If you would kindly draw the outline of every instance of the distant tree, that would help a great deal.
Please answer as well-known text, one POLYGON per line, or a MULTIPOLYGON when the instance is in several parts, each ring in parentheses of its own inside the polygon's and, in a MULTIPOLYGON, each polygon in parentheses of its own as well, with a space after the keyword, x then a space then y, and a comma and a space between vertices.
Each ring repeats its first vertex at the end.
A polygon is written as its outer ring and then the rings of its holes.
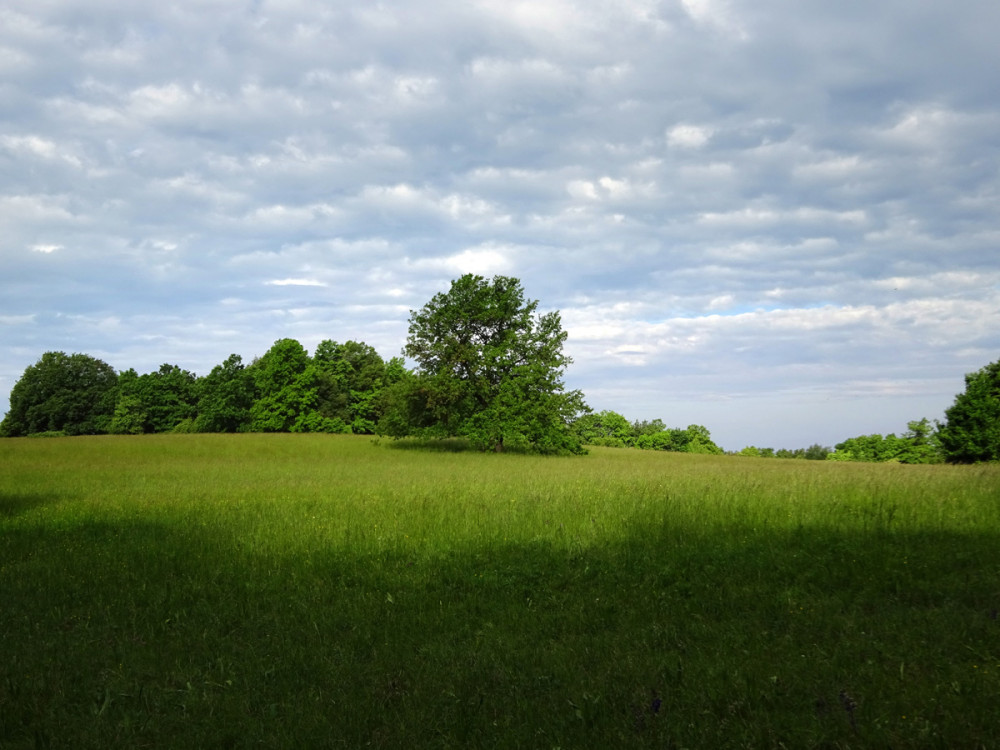
POLYGON ((759 448, 755 446, 747 446, 736 455, 765 458, 772 458, 776 457, 776 451, 772 448, 759 448))
POLYGON ((349 425, 353 433, 360 434, 374 434, 379 416, 380 393, 385 385, 386 363, 374 348, 362 342, 347 341, 342 344, 327 339, 318 345, 312 360, 322 375, 318 411, 325 417, 338 419, 349 425))
POLYGON ((561 376, 572 360, 562 352, 566 337, 558 312, 537 315, 538 302, 526 300, 519 280, 497 275, 490 281, 471 273, 452 282, 449 292, 436 294, 420 311, 411 311, 405 354, 418 362, 415 374, 398 382, 391 394, 397 400, 379 426, 383 434, 429 434, 441 436, 465 436, 480 449, 500 451, 512 448, 548 453, 582 453, 580 441, 569 425, 585 408, 580 391, 565 392, 561 376))
POLYGON ((937 463, 943 460, 938 436, 929 419, 923 419, 909 422, 907 431, 902 437, 906 444, 905 450, 901 452, 899 460, 904 463, 937 463))
POLYGON ((643 435, 659 433, 667 429, 666 425, 660 418, 650 420, 636 421, 632 423, 632 432, 633 438, 638 438, 643 435))
POLYGON ((705 427, 700 425, 689 425, 685 431, 688 435, 688 439, 684 451, 691 453, 698 453, 707 454, 720 455, 724 452, 712 441, 709 430, 705 427))
POLYGON ((584 414, 573 423, 573 429, 584 444, 599 446, 622 447, 633 444, 634 438, 632 426, 624 416, 613 411, 606 410, 596 413, 584 414))
POLYGON ((135 393, 137 386, 139 375, 132 367, 119 373, 117 393, 115 408, 108 430, 111 434, 141 434, 145 432, 148 419, 142 398, 135 393))
POLYGON ((636 446, 643 449, 719 455, 723 452, 712 440, 708 429, 700 425, 690 425, 685 429, 673 428, 639 435, 635 442, 636 446))
POLYGON ((946 422, 938 430, 941 450, 946 461, 953 463, 967 463, 1000 460, 1000 360, 986 366, 978 371, 965 376, 966 391, 957 395, 953 404, 945 413, 946 422))
MULTIPOLYGON (((886 443, 886 439, 880 434, 871 434, 849 438, 835 445, 835 451, 828 457, 830 460, 847 461, 876 462, 887 460, 890 456, 890 451, 886 443)), ((889 446, 895 442, 895 435, 889 435, 889 446)))
POLYGON ((854 437, 837 444, 834 451, 827 456, 828 460, 874 462, 920 463, 930 463, 938 460, 938 452, 930 436, 930 426, 927 419, 909 422, 909 432, 898 438, 893 432, 885 436, 874 434, 854 437))
POLYGON ((183 421, 193 419, 196 409, 197 399, 195 375, 175 365, 164 364, 156 371, 138 376, 133 369, 125 371, 119 376, 118 393, 114 414, 109 431, 122 434, 169 432, 183 421))
POLYGON ((340 418, 323 416, 318 410, 323 379, 321 372, 312 362, 306 351, 298 341, 288 338, 279 340, 258 360, 248 368, 255 384, 255 400, 250 409, 250 430, 254 432, 349 432, 349 425, 340 418))
POLYGON ((813 444, 804 450, 802 457, 808 460, 825 460, 831 452, 830 448, 822 446, 818 444, 813 444))
POLYGON ((208 375, 200 379, 198 383, 199 398, 197 408, 198 413, 194 427, 197 432, 211 432, 230 433, 247 431, 250 426, 250 413, 254 400, 254 384, 252 376, 243 364, 242 358, 237 354, 231 354, 222 364, 215 366, 208 375))
POLYGON ((0 426, 0 435, 10 437, 24 436, 44 432, 63 432, 69 435, 97 434, 106 432, 113 415, 118 377, 113 368, 105 362, 84 354, 67 355, 63 351, 45 352, 36 364, 29 366, 11 390, 10 407, 0 426))

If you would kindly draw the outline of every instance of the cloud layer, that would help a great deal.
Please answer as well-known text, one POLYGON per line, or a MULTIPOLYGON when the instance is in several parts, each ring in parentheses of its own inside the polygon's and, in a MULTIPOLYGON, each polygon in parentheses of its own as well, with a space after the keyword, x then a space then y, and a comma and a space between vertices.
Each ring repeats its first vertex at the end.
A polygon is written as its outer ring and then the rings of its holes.
POLYGON ((0 400, 44 350, 80 351, 145 372, 169 361, 203 374, 233 351, 252 358, 286 335, 310 347, 325 338, 363 340, 392 357, 403 347, 408 314, 463 272, 515 275, 545 308, 561 310, 574 362, 567 384, 584 389, 592 406, 678 425, 704 423, 723 446, 804 447, 867 432, 902 431, 908 419, 941 417, 968 372, 996 359, 1000 350, 1000 89, 998 85, 1000 5, 972 0, 829 4, 812 0, 627 0, 365 4, 208 0, 155 4, 70 0, 11 0, 0 14, 0 400))

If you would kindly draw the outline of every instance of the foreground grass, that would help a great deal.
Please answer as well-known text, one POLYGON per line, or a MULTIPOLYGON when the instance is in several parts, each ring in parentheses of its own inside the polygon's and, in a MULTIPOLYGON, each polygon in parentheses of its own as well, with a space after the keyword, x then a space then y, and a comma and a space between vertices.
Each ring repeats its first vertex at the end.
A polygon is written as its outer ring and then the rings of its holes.
POLYGON ((689 456, 606 449, 567 459, 401 450, 351 437, 282 436, 186 436, 0 441, 0 747, 705 747, 1000 747, 1000 469, 995 467, 893 466, 689 456))

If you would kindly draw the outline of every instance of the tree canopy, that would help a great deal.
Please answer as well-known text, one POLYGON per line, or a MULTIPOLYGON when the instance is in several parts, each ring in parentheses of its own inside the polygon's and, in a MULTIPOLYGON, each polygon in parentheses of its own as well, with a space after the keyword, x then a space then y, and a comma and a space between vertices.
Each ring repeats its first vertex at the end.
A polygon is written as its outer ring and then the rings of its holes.
POLYGON ((15 437, 48 432, 62 432, 69 435, 97 434, 107 431, 114 409, 118 380, 115 370, 104 361, 79 353, 68 355, 61 351, 45 352, 35 365, 29 366, 11 391, 9 411, 0 425, 0 436, 15 437))
POLYGON ((391 412, 378 428, 386 435, 464 436, 480 449, 500 451, 514 448, 546 453, 577 453, 583 451, 579 438, 569 426, 586 408, 580 391, 565 391, 562 377, 571 360, 562 350, 566 338, 558 312, 538 313, 538 301, 527 300, 519 280, 501 275, 490 280, 469 273, 452 282, 449 291, 436 294, 420 311, 411 311, 405 354, 418 362, 415 374, 398 382, 391 412))
POLYGON ((946 421, 938 432, 942 451, 947 461, 955 463, 966 463, 1000 460, 1000 359, 965 377, 966 388, 964 392, 957 395, 953 404, 945 413, 946 421))

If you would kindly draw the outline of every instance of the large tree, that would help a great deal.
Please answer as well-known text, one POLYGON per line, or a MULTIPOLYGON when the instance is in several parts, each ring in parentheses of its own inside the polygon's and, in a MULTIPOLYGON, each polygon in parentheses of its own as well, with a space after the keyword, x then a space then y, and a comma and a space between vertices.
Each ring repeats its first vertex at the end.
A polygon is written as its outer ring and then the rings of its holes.
POLYGON ((36 364, 28 367, 10 393, 10 409, 0 425, 0 435, 14 437, 47 432, 62 432, 71 435, 106 433, 114 410, 118 376, 112 367, 103 361, 84 354, 67 354, 58 351, 46 352, 36 364))
POLYGON ((562 352, 566 338, 558 312, 538 314, 538 302, 526 299, 519 279, 496 275, 491 281, 470 273, 452 282, 449 292, 436 294, 420 311, 411 311, 405 354, 419 364, 414 376, 400 380, 395 389, 396 401, 381 424, 390 435, 422 433, 443 436, 467 436, 481 450, 514 448, 547 453, 583 452, 579 440, 569 425, 585 408, 580 391, 565 392, 562 377, 571 359, 562 352))
POLYGON ((966 463, 1000 460, 1000 360, 990 364, 978 371, 965 376, 966 390, 957 395, 954 404, 945 412, 946 422, 940 429, 938 435, 942 452, 946 461, 954 463, 966 463))

